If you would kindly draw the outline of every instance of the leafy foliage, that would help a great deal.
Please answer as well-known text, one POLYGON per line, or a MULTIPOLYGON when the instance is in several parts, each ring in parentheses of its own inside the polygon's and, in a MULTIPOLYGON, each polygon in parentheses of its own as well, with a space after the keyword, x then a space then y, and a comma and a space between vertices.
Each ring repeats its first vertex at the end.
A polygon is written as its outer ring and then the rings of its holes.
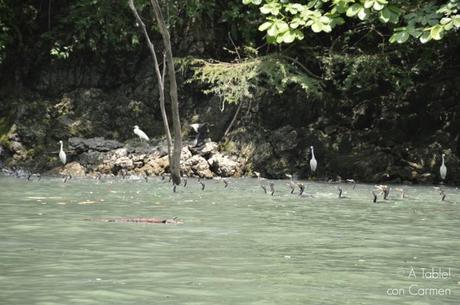
POLYGON ((214 62, 197 59, 183 59, 180 65, 184 66, 184 64, 192 68, 193 75, 188 82, 196 82, 210 86, 202 91, 206 94, 210 94, 218 96, 226 103, 238 103, 250 99, 259 98, 266 94, 274 92, 281 95, 291 84, 297 86, 309 96, 318 97, 322 95, 322 90, 320 81, 310 76, 299 67, 279 55, 270 55, 246 59, 239 62, 227 63, 229 62, 214 62))
POLYGON ((353 18, 362 21, 369 20, 373 22, 378 19, 381 23, 396 25, 390 38, 390 43, 403 43, 412 37, 423 43, 433 40, 440 40, 447 32, 459 30, 460 26, 460 0, 449 0, 440 5, 432 2, 410 1, 364 0, 311 0, 303 4, 288 0, 243 0, 243 4, 250 4, 258 6, 261 14, 265 16, 266 21, 259 26, 259 30, 266 32, 267 41, 271 43, 291 43, 296 40, 304 40, 303 31, 309 29, 315 33, 324 32, 329 33, 337 26, 345 24, 345 18, 353 18))

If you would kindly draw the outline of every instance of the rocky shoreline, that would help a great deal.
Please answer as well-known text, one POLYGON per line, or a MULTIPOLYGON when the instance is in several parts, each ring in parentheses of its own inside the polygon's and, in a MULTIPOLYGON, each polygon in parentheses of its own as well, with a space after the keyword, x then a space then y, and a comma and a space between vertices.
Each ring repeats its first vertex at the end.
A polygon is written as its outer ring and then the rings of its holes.
MULTIPOLYGON (((113 140, 107 140, 101 137, 85 139, 86 138, 73 137, 68 140, 67 154, 69 161, 65 166, 57 166, 44 173, 52 176, 56 174, 78 176, 94 176, 98 174, 120 176, 130 175, 145 176, 159 176, 169 172, 169 163, 166 144, 160 140, 154 140, 150 142, 137 142, 136 145, 123 143, 113 140)), ((224 177, 238 177, 246 173, 245 160, 219 151, 218 143, 210 141, 196 147, 189 145, 184 146, 181 153, 181 170, 184 175, 190 177, 212 178, 217 176, 224 177)))

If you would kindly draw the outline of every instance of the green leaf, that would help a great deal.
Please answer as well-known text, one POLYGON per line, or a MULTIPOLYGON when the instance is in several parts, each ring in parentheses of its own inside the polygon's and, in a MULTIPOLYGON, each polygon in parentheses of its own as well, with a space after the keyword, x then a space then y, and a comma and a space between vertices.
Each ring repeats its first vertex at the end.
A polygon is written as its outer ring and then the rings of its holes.
POLYGON ((268 21, 264 23, 259 26, 258 30, 261 31, 265 31, 274 24, 273 23, 272 21, 268 21))
POLYGON ((378 11, 382 10, 385 6, 385 5, 378 2, 375 2, 373 6, 373 9, 377 11, 378 11))
POLYGON ((252 0, 242 0, 242 3, 245 5, 251 4, 252 2, 252 0))
POLYGON ((318 22, 316 22, 312 24, 311 28, 313 32, 317 33, 322 31, 322 24, 318 22))
POLYGON ((263 5, 265 6, 260 7, 260 10, 262 14, 270 14, 272 12, 272 8, 267 4, 263 5))
POLYGON ((369 9, 363 8, 361 8, 358 13, 358 18, 361 20, 366 20, 370 13, 369 9))
POLYGON ((436 40, 440 40, 442 38, 443 30, 444 30, 442 26, 440 25, 436 25, 432 27, 430 33, 432 39, 436 40))
POLYGON ((374 0, 366 0, 364 4, 364 7, 367 8, 371 8, 374 4, 374 0))
POLYGON ((400 33, 400 34, 397 39, 397 42, 401 44, 405 42, 409 39, 409 33, 405 31, 401 32, 400 33))
POLYGON ((456 15, 452 17, 452 20, 455 27, 460 27, 460 15, 456 15))
POLYGON ((252 0, 252 4, 256 5, 260 5, 262 2, 262 0, 252 0))
POLYGON ((269 36, 273 36, 274 37, 278 35, 278 30, 276 25, 275 24, 271 24, 273 25, 269 27, 267 31, 267 33, 269 36))
POLYGON ((355 3, 347 9, 346 14, 347 17, 352 17, 356 15, 360 10, 360 9, 364 7, 361 4, 357 3, 355 3))
POLYGON ((421 35, 419 39, 421 43, 425 44, 426 43, 430 41, 431 40, 431 36, 430 31, 424 31, 422 35, 421 35))
POLYGON ((294 32, 288 31, 286 32, 282 35, 283 37, 283 42, 286 43, 292 43, 296 38, 296 36, 294 32))
POLYGON ((278 32, 281 33, 282 33, 289 30, 289 26, 286 22, 281 20, 277 20, 275 23, 278 29, 278 32))

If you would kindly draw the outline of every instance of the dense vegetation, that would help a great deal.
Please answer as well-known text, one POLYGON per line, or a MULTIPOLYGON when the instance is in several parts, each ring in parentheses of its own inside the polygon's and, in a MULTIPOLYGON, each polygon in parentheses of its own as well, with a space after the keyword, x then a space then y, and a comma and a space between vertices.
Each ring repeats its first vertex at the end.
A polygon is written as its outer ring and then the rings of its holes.
MULTIPOLYGON (((252 158, 251 166, 270 176, 281 177, 285 171, 306 175, 306 160, 309 144, 317 146, 322 176, 354 176, 363 180, 396 179, 415 181, 434 181, 440 153, 447 152, 451 181, 460 181, 460 173, 457 169, 460 151, 459 60, 460 43, 458 10, 460 1, 317 0, 313 1, 244 0, 220 1, 185 0, 181 1, 161 1, 169 24, 180 82, 181 114, 184 123, 194 122, 197 117, 213 122, 217 127, 210 133, 214 140, 222 140, 224 148, 234 152, 243 151, 252 158), (225 110, 207 118, 203 110, 207 105, 225 110)), ((74 1, 28 0, 20 1, 0 0, 0 58, 1 92, 0 140, 7 149, 11 144, 11 127, 15 125, 26 151, 26 159, 38 157, 42 151, 51 151, 56 139, 73 135, 88 136, 100 135, 125 140, 131 137, 130 126, 136 121, 151 133, 160 136, 163 132, 161 127, 155 91, 150 84, 153 70, 147 68, 150 62, 143 38, 125 1, 89 0, 74 1), (87 101, 78 89, 100 90, 87 101), (65 127, 62 116, 84 121, 65 127), (84 101, 67 109, 64 98, 84 101)), ((149 1, 135 1, 155 40, 161 40, 147 6, 149 1)), ((47 158, 45 164, 49 165, 53 158, 47 158)))

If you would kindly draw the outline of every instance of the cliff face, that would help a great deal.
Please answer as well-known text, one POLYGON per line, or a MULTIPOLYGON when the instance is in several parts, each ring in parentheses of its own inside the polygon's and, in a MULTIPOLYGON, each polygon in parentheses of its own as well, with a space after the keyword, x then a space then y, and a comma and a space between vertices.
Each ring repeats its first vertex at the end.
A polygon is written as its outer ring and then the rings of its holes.
MULTIPOLYGON (((238 161, 240 167, 234 171, 237 175, 248 174, 255 170, 270 178, 284 178, 285 173, 294 173, 302 177, 310 176, 309 164, 310 146, 314 146, 319 166, 316 176, 335 179, 339 176, 369 182, 398 182, 431 183, 439 181, 440 154, 445 152, 448 171, 448 183, 460 183, 458 151, 458 134, 444 132, 439 122, 441 111, 428 101, 419 103, 419 110, 414 109, 414 104, 386 105, 373 103, 351 104, 347 106, 334 100, 327 102, 307 99, 303 93, 293 88, 281 96, 269 97, 265 100, 245 103, 231 132, 223 139, 223 135, 237 108, 231 104, 223 106, 218 98, 203 95, 197 85, 186 84, 179 73, 180 108, 184 135, 187 140, 190 130, 189 123, 206 122, 210 125, 210 139, 220 143, 219 151, 238 161)), ((71 137, 91 138, 102 137, 133 144, 135 137, 132 131, 134 125, 139 125, 150 137, 160 139, 163 131, 157 96, 157 90, 149 61, 145 58, 119 74, 110 74, 105 70, 68 63, 51 65, 37 72, 31 82, 16 89, 3 88, 1 92, 0 154, 3 165, 30 168, 36 171, 45 171, 59 165, 57 154, 59 147, 57 142, 62 139, 66 144, 71 137)), ((70 159, 82 164, 88 152, 70 152, 70 159)), ((83 169, 87 172, 97 171, 97 163, 83 169)), ((456 114, 460 114, 459 105, 453 104, 451 109, 456 114)), ((451 124, 459 124, 455 119, 451 124)))

